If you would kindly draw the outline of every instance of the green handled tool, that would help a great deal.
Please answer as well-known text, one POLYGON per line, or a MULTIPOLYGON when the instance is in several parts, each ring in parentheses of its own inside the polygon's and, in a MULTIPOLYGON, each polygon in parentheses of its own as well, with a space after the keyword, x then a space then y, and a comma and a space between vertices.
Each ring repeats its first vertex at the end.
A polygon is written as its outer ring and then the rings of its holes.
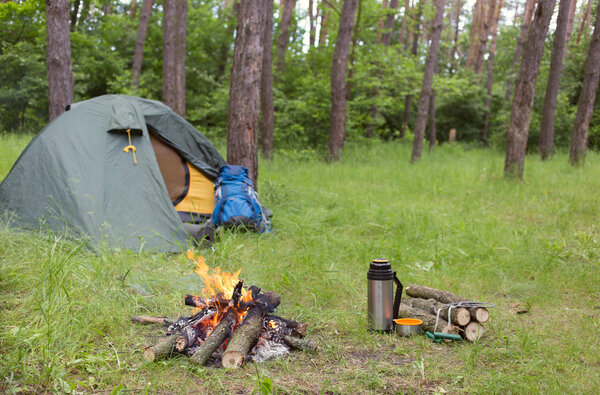
POLYGON ((427 337, 431 339, 435 342, 437 343, 441 343, 442 339, 447 340, 452 340, 457 341, 462 339, 460 335, 437 332, 432 333, 428 331, 425 332, 425 333, 427 337))

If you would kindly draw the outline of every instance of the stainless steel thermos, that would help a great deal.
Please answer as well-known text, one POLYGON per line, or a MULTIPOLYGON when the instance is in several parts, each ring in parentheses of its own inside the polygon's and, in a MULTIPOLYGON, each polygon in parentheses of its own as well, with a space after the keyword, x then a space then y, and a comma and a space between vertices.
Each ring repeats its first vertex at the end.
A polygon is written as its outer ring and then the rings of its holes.
POLYGON ((379 331, 389 331, 393 329, 393 320, 398 317, 398 313, 403 287, 396 275, 396 271, 392 271, 391 266, 388 260, 380 259, 372 261, 367 274, 368 284, 368 326, 370 330, 379 331), (394 281, 396 284, 396 290, 394 299, 393 285, 394 281))

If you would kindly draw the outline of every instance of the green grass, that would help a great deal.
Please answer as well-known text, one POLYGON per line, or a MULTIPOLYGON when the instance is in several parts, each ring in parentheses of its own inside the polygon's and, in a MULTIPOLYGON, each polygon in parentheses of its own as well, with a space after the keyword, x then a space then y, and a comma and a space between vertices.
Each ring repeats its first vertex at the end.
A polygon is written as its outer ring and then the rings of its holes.
MULTIPOLYGON (((232 271, 240 268, 247 283, 279 292, 283 299, 277 313, 309 323, 309 337, 320 342, 319 353, 295 353, 287 358, 231 371, 193 366, 183 357, 151 364, 142 360, 143 347, 154 343, 161 329, 133 324, 128 319, 137 314, 176 317, 191 313, 183 304, 184 293, 199 293, 202 286, 185 254, 171 255, 102 252, 95 255, 76 243, 46 232, 21 233, 0 224, 0 391, 48 391, 186 393, 259 392, 271 383, 276 393, 410 393, 414 392, 545 393, 596 393, 600 392, 600 155, 589 153, 585 167, 573 170, 563 153, 543 164, 536 156, 527 156, 524 182, 504 180, 502 153, 459 146, 442 146, 413 166, 409 164, 410 146, 376 143, 346 146, 344 162, 335 164, 278 157, 271 163, 260 163, 260 198, 274 213, 274 233, 263 235, 226 233, 213 250, 199 250, 209 265, 232 271), (422 337, 406 339, 366 331, 366 272, 371 258, 388 258, 404 284, 417 283, 445 289, 473 299, 495 303, 484 339, 476 344, 437 345, 422 337), (529 313, 517 315, 510 312, 511 302, 529 307, 529 313)), ((27 142, 27 137, 0 136, 0 179, 4 177, 27 142)))

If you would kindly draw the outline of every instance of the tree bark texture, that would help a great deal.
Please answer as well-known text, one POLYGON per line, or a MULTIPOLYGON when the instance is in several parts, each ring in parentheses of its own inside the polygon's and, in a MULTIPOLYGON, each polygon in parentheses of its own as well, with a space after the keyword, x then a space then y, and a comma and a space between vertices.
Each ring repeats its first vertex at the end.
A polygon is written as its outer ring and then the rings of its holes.
POLYGON ((354 17, 357 6, 357 0, 344 0, 342 9, 332 65, 331 74, 331 100, 330 131, 328 147, 329 149, 329 159, 333 161, 341 160, 345 135, 346 103, 345 80, 351 39, 354 22, 354 17))
POLYGON ((175 98, 175 106, 174 111, 181 116, 185 118, 186 108, 186 48, 188 0, 175 0, 176 15, 175 40, 175 85, 176 89, 175 98))
POLYGON ((136 42, 135 43, 134 56, 132 68, 132 74, 133 86, 136 91, 139 89, 141 72, 143 61, 143 55, 148 25, 154 0, 144 0, 141 10, 136 42))
POLYGON ((486 8, 483 10, 487 10, 487 14, 484 19, 479 38, 479 48, 476 60, 474 67, 476 74, 481 74, 482 70, 483 72, 484 56, 486 51, 488 36, 494 22, 495 12, 497 0, 491 0, 486 4, 486 8))
MULTIPOLYGON (((517 65, 521 63, 521 55, 522 49, 528 34, 536 3, 539 1, 537 0, 527 0, 524 11, 520 29, 520 34, 517 43, 514 55, 512 64, 517 65)), ((512 96, 512 92, 514 81, 514 76, 510 75, 507 78, 507 90, 505 96, 505 101, 510 101, 512 96)))
POLYGON ((556 105, 565 47, 570 2, 576 0, 560 0, 556 29, 554 33, 554 40, 549 73, 542 114, 540 130, 540 138, 538 144, 542 160, 546 160, 552 156, 554 139, 554 122, 556 105))
POLYGON ((450 309, 450 319, 448 313, 450 308, 445 304, 432 298, 428 299, 416 298, 404 298, 401 302, 413 307, 426 311, 431 314, 437 315, 438 311, 441 318, 456 325, 463 326, 467 325, 471 320, 471 316, 466 308, 454 308, 450 309))
POLYGON ((134 19, 136 14, 137 8, 137 2, 136 0, 132 0, 130 6, 129 15, 131 19, 134 19))
POLYGON ((261 150, 264 157, 269 160, 272 160, 273 149, 274 115, 272 77, 272 45, 273 39, 272 35, 273 23, 273 1, 265 0, 265 11, 266 17, 263 35, 263 59, 261 81, 261 90, 260 94, 261 106, 261 121, 260 125, 261 135, 261 150))
POLYGON ((241 323, 233 332, 229 341, 225 352, 222 357, 222 365, 226 368, 239 368, 244 364, 246 356, 258 340, 263 324, 263 315, 258 307, 253 307, 248 312, 241 323))
POLYGON ((175 340, 176 336, 168 336, 162 338, 154 345, 145 349, 143 355, 144 359, 150 362, 153 362, 157 360, 164 359, 170 356, 175 351, 174 348, 175 340))
MULTIPOLYGON (((566 32, 566 43, 569 43, 572 35, 574 21, 576 8, 577 8, 577 0, 571 0, 570 3, 569 15, 568 18, 566 32)), ((568 52, 568 47, 567 50, 568 52)))
POLYGON ((164 0, 163 11, 163 82, 162 101, 173 110, 176 106, 176 84, 175 77, 176 73, 175 68, 175 35, 176 37, 175 28, 175 17, 176 13, 175 6, 175 0, 164 0))
POLYGON ((395 14, 397 11, 399 4, 399 0, 390 0, 388 10, 383 26, 382 43, 386 46, 390 46, 391 42, 392 33, 394 24, 395 14))
POLYGON ((233 326, 235 325, 236 321, 234 314, 228 312, 210 334, 203 343, 199 346, 191 357, 191 362, 201 365, 205 365, 208 360, 211 356, 231 334, 233 326))
POLYGON ((66 106, 72 103, 73 99, 73 81, 71 57, 70 36, 69 26, 70 6, 69 0, 45 0, 46 18, 47 44, 46 52, 47 62, 47 71, 49 95, 49 119, 52 120, 65 111, 66 106))
POLYGON ((399 317, 404 318, 415 318, 422 321, 421 327, 423 331, 438 332, 458 334, 459 328, 450 324, 445 320, 418 308, 411 307, 403 303, 401 303, 399 307, 399 317))
POLYGON ((282 73, 283 73, 285 65, 285 58, 287 47, 289 40, 289 28, 295 4, 295 0, 285 0, 283 7, 283 11, 279 26, 279 32, 276 45, 276 68, 275 66, 278 81, 282 73))
POLYGON ((519 74, 516 84, 515 92, 507 137, 507 143, 504 171, 505 177, 522 179, 531 115, 535 93, 535 85, 544 48, 545 39, 554 8, 555 0, 540 0, 535 13, 535 17, 530 30, 524 52, 519 74))
POLYGON ((495 58, 497 39, 497 33, 501 10, 503 6, 503 0, 498 0, 494 12, 494 16, 491 28, 492 35, 490 45, 487 70, 486 93, 486 108, 484 122, 484 126, 481 139, 484 145, 487 145, 487 141, 489 132, 489 126, 492 96, 493 74, 493 69, 495 58))
POLYGON ((469 48, 467 53, 466 66, 468 68, 473 68, 477 54, 479 47, 479 40, 480 32, 484 18, 485 8, 484 0, 477 0, 474 6, 469 41, 469 48))
POLYGON ((260 106, 260 84, 262 72, 263 56, 263 32, 266 16, 264 4, 266 0, 247 0, 240 3, 233 61, 230 80, 230 93, 228 111, 227 142, 227 161, 231 164, 245 166, 249 171, 249 175, 257 189, 258 169, 257 147, 258 141, 258 118, 260 106))
POLYGON ((422 88, 420 96, 414 135, 413 146, 411 157, 411 164, 417 161, 421 158, 424 135, 427 121, 427 116, 433 80, 433 75, 437 62, 441 33, 443 25, 443 15, 445 0, 434 0, 435 10, 435 15, 433 23, 432 36, 431 44, 428 53, 425 64, 425 69, 422 88))
POLYGON ((587 148, 588 132, 590 120, 593 113, 596 94, 600 77, 600 5, 597 5, 596 16, 594 29, 586 63, 584 78, 578 104, 578 109, 575 120, 572 136, 570 150, 570 163, 574 166, 584 165, 587 148))

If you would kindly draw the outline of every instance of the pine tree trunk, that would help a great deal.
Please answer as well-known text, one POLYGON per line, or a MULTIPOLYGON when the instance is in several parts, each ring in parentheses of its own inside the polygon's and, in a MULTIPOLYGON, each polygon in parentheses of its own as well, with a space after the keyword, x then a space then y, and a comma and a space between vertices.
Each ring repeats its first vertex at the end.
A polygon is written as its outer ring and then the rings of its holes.
POLYGON ((426 125, 434 72, 437 62, 441 33, 443 25, 443 15, 445 0, 434 0, 435 10, 435 15, 433 23, 432 38, 425 65, 423 84, 419 101, 411 158, 411 163, 418 161, 421 156, 424 136, 426 125))
POLYGON ((578 32, 576 42, 576 44, 579 44, 582 36, 588 24, 591 11, 592 1, 593 0, 588 0, 585 11, 583 15, 581 23, 578 32))
POLYGON ((404 14, 403 16, 400 30, 399 41, 398 51, 400 51, 404 48, 405 49, 406 36, 407 36, 406 32, 407 26, 408 17, 409 17, 410 2, 409 0, 405 0, 404 10, 404 14))
MULTIPOLYGON (((353 27, 352 40, 349 58, 349 62, 346 79, 346 99, 347 101, 351 100, 352 86, 352 81, 353 71, 355 56, 355 50, 358 38, 358 33, 360 26, 362 6, 362 0, 358 0, 357 9, 358 9, 357 13, 356 22, 353 27)), ((367 134, 368 136, 372 132, 372 128, 370 124, 368 127, 367 134)), ((373 96, 377 95, 375 91, 373 96)))
POLYGON ((480 38, 480 43, 477 58, 474 67, 476 74, 481 74, 482 70, 483 72, 484 57, 487 45, 487 41, 489 34, 491 28, 494 22, 496 4, 496 0, 491 0, 486 4, 487 10, 487 14, 484 19, 481 31, 480 38))
POLYGON ((546 160, 552 155, 554 138, 554 122, 556 105, 565 46, 570 2, 576 0, 560 0, 556 29, 554 33, 554 40, 550 67, 541 121, 540 132, 539 148, 542 160, 546 160))
POLYGON ((132 68, 132 74, 133 86, 136 91, 139 89, 141 72, 143 61, 143 56, 148 24, 153 4, 153 0, 144 0, 140 14, 140 18, 134 52, 134 56, 132 68))
POLYGON ((295 0, 285 0, 283 8, 283 12, 280 23, 276 46, 276 68, 277 75, 276 79, 279 80, 282 73, 283 73, 285 65, 285 59, 286 51, 289 40, 289 28, 293 11, 295 6, 295 0))
POLYGON ((326 2, 321 2, 320 6, 321 13, 320 28, 318 45, 319 47, 326 46, 327 37, 328 33, 328 15, 330 11, 329 6, 326 2))
POLYGON ((472 68, 475 62, 475 58, 476 58, 479 47, 479 33, 483 19, 482 12, 482 8, 485 7, 484 0, 477 0, 474 6, 473 16, 472 21, 469 42, 469 48, 467 53, 466 66, 468 68, 472 68))
MULTIPOLYGON (((233 37, 236 26, 237 11, 238 3, 230 4, 226 2, 223 7, 219 11, 219 18, 227 21, 226 24, 226 37, 233 37)), ((220 81, 225 75, 226 70, 231 50, 231 44, 229 40, 225 40, 219 48, 218 63, 218 75, 217 77, 220 81)))
POLYGON ((273 23, 273 4, 271 0, 266 0, 265 5, 265 10, 266 18, 263 35, 263 58, 261 82, 261 91, 260 95, 261 101, 261 150, 264 157, 269 160, 272 160, 273 148, 274 116, 272 81, 272 47, 273 39, 272 35, 273 23))
POLYGON ((175 58, 176 55, 175 50, 175 17, 176 13, 175 8, 175 0, 164 0, 163 11, 163 80, 162 99, 163 103, 170 107, 171 109, 175 109, 176 105, 175 58))
POLYGON ((175 98, 175 106, 174 111, 181 116, 185 118, 186 108, 186 38, 187 26, 188 0, 175 0, 176 4, 176 19, 175 42, 175 85, 176 89, 175 98))
POLYGON ((458 62, 455 58, 458 44, 459 33, 460 19, 462 9, 461 0, 457 0, 457 3, 455 13, 455 28, 454 32, 453 45, 451 50, 450 59, 451 66, 452 66, 455 72, 458 67, 458 62))
MULTIPOLYGON (((535 8, 535 4, 539 1, 537 0, 527 0, 524 11, 523 15, 523 19, 521 24, 520 33, 514 55, 512 64, 517 65, 521 63, 521 52, 529 31, 529 27, 533 16, 533 12, 535 8)), ((512 92, 514 81, 514 76, 510 74, 507 78, 507 90, 505 96, 505 101, 510 101, 512 96, 512 92)))
POLYGON ((262 72, 263 56, 263 31, 266 17, 265 2, 271 0, 245 0, 240 3, 239 7, 234 54, 230 80, 230 91, 228 111, 227 142, 227 163, 244 166, 249 169, 249 176, 257 188, 258 168, 257 148, 258 138, 258 119, 260 107, 260 84, 262 72))
POLYGON ((315 40, 316 30, 315 21, 314 4, 314 0, 309 0, 308 8, 309 20, 309 49, 314 47, 315 45, 315 40))
POLYGON ((81 0, 75 0, 73 3, 73 7, 71 11, 70 20, 70 30, 74 32, 75 27, 76 27, 81 0))
POLYGON ((509 127, 507 135, 507 144, 504 171, 505 177, 522 179, 531 115, 535 93, 535 85, 544 48, 545 39, 554 8, 555 0, 540 0, 537 7, 533 21, 524 50, 523 60, 521 64, 519 76, 517 80, 509 127))
MULTIPOLYGON (((569 14, 567 23, 566 34, 566 43, 569 43, 572 35, 574 21, 575 13, 577 6, 577 0, 571 0, 570 3, 569 14)), ((566 51, 568 51, 568 48, 566 48, 566 51)))
POLYGON ((432 89, 431 94, 429 108, 429 151, 432 151, 435 147, 437 138, 436 121, 436 94, 435 89, 432 89))
POLYGON ((329 151, 329 160, 334 161, 341 160, 342 156, 345 134, 346 104, 345 81, 350 44, 354 22, 354 18, 357 5, 357 0, 344 0, 343 3, 338 32, 334 53, 331 72, 331 108, 330 131, 328 147, 329 151))
POLYGON ((129 13, 130 18, 133 19, 134 19, 136 14, 137 8, 137 2, 136 0, 132 0, 131 3, 129 13))
POLYGON ((587 148, 588 133, 589 125, 594 109, 594 105, 600 77, 600 5, 597 5, 595 25, 588 54, 583 82, 578 104, 578 109, 576 117, 571 141, 570 152, 570 163, 574 166, 584 165, 587 148))
POLYGON ((384 46, 388 46, 391 44, 392 30, 393 30, 395 14, 398 8, 399 4, 399 0, 390 0, 388 9, 389 9, 385 20, 383 26, 382 42, 384 46))
POLYGON ((73 77, 72 70, 69 26, 70 6, 69 0, 45 0, 46 18, 47 44, 46 52, 47 62, 47 71, 49 95, 49 119, 52 120, 65 111, 66 106, 72 103, 73 99, 73 77))
POLYGON ((491 106, 493 78, 493 70, 495 58, 497 38, 497 30, 500 17, 500 13, 503 6, 503 0, 498 0, 494 13, 493 23, 491 28, 492 34, 489 53, 487 74, 486 91, 486 108, 483 132, 482 135, 482 141, 484 145, 487 145, 487 141, 489 132, 489 125, 491 106))
MULTIPOLYGON (((417 12, 413 21, 411 30, 413 34, 413 38, 411 52, 412 56, 416 57, 418 49, 418 44, 421 27, 421 19, 423 7, 423 1, 419 0, 417 6, 417 12)), ((408 126, 410 118, 410 108, 413 95, 409 94, 405 96, 405 100, 403 116, 403 120, 401 126, 400 134, 400 138, 404 137, 406 129, 408 126)))

